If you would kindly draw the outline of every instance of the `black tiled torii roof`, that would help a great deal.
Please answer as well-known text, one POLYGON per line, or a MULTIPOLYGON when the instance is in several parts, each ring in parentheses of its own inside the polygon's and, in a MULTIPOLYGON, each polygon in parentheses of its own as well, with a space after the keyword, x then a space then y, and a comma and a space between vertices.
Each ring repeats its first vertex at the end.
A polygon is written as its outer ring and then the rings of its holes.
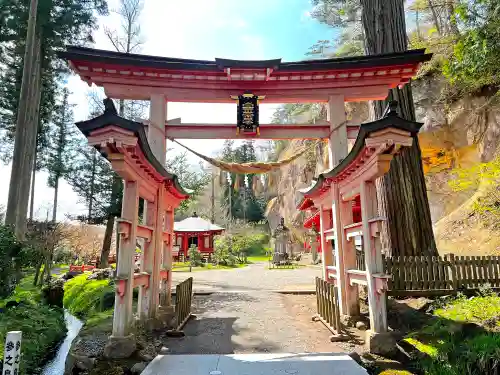
MULTIPOLYGON (((105 109, 104 113, 101 115, 89 120, 78 122, 75 124, 81 132, 86 136, 87 136, 93 131, 109 126, 116 126, 125 130, 133 132, 138 139, 139 145, 149 163, 153 166, 158 173, 166 179, 172 180, 174 186, 181 194, 189 196, 191 191, 182 187, 176 175, 167 171, 154 155, 149 145, 143 124, 138 122, 132 121, 119 116, 112 100, 108 98, 104 99, 105 109)), ((105 156, 105 154, 97 146, 96 148, 105 156)))
POLYGON ((327 59, 308 60, 293 62, 283 62, 279 59, 263 60, 235 60, 215 58, 213 61, 205 60, 186 59, 125 53, 74 46, 68 46, 66 50, 58 52, 59 57, 69 60, 80 61, 90 61, 113 65, 123 65, 150 68, 176 70, 215 71, 221 71, 225 68, 254 69, 262 69, 269 68, 285 72, 308 71, 368 68, 422 63, 430 60, 433 54, 426 54, 424 49, 419 49, 396 53, 327 59))
POLYGON ((397 110, 398 103, 395 101, 391 101, 388 106, 383 117, 378 120, 372 122, 361 124, 356 140, 349 154, 336 166, 330 170, 321 174, 313 180, 312 185, 308 188, 300 191, 305 197, 315 192, 320 189, 324 181, 329 178, 333 178, 340 174, 359 154, 365 145, 365 141, 372 133, 389 128, 394 128, 410 132, 412 136, 416 136, 423 124, 423 123, 406 120, 398 115, 397 110))

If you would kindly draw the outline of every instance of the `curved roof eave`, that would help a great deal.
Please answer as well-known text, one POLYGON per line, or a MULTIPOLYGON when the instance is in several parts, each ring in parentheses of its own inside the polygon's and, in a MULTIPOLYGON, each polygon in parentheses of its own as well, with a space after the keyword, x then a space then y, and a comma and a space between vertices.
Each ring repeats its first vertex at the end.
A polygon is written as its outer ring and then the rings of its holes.
POLYGON ((149 145, 143 124, 138 122, 126 119, 118 115, 113 103, 108 97, 105 101, 107 101, 105 110, 103 114, 92 119, 75 123, 76 125, 81 132, 87 137, 92 131, 103 128, 106 126, 111 125, 117 126, 125 130, 133 132, 137 137, 139 142, 139 146, 150 164, 154 167, 157 172, 166 179, 173 181, 173 186, 177 189, 179 193, 187 197, 193 192, 188 189, 183 188, 178 180, 177 176, 167 171, 154 155, 149 145))
POLYGON ((431 60, 432 54, 425 53, 425 48, 393 53, 337 58, 304 60, 291 62, 282 62, 281 58, 268 60, 234 60, 219 58, 210 61, 206 60, 186 59, 117 52, 69 45, 65 50, 56 52, 60 58, 77 61, 90 61, 105 64, 130 65, 135 67, 165 69, 172 69, 219 72, 228 67, 233 67, 239 69, 249 69, 270 68, 284 72, 349 69, 391 66, 405 64, 418 64, 431 60))
POLYGON ((323 184, 325 180, 336 177, 341 172, 356 158, 365 145, 365 141, 369 136, 372 133, 389 128, 394 128, 410 132, 413 136, 417 134, 424 123, 407 120, 400 117, 397 113, 393 103, 388 105, 392 106, 384 117, 378 120, 372 122, 361 124, 356 140, 350 152, 337 166, 326 172, 319 175, 316 181, 308 190, 303 192, 304 196, 309 196, 315 193, 323 184))

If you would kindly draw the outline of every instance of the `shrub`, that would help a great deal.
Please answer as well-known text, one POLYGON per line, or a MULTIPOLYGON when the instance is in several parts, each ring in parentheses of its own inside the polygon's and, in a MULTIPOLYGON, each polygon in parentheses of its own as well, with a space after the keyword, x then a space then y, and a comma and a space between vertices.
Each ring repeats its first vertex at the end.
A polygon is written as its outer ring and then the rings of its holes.
POLYGON ((201 253, 195 245, 191 245, 188 252, 190 265, 194 267, 203 265, 203 258, 201 253))
POLYGON ((21 369, 20 373, 25 374, 30 374, 37 373, 36 370, 45 360, 47 356, 57 345, 64 337, 66 331, 63 310, 59 308, 55 308, 42 303, 41 290, 33 285, 33 277, 29 276, 21 280, 14 293, 8 300, 0 300, 0 310, 4 310, 0 313, 0 354, 4 351, 5 336, 8 331, 19 330, 23 331, 22 344, 22 353, 21 369), (10 301, 15 301, 19 304, 15 307, 5 308, 4 306, 10 301))
POLYGON ((217 237, 215 241, 214 258, 217 263, 229 266, 234 266, 237 264, 242 264, 247 262, 247 257, 251 255, 266 255, 266 246, 269 241, 269 235, 261 233, 254 234, 250 233, 248 234, 227 234, 217 237))
POLYGON ((13 293, 16 285, 16 272, 13 257, 21 254, 22 244, 16 240, 14 233, 13 233, 8 226, 0 225, 0 298, 4 298, 7 297, 13 293))
POLYGON ((110 303, 110 296, 111 292, 114 296, 114 286, 110 284, 109 280, 87 280, 88 274, 82 274, 66 282, 64 289, 65 289, 63 304, 74 315, 83 318, 85 318, 94 313, 102 311, 103 308, 108 307, 110 303))

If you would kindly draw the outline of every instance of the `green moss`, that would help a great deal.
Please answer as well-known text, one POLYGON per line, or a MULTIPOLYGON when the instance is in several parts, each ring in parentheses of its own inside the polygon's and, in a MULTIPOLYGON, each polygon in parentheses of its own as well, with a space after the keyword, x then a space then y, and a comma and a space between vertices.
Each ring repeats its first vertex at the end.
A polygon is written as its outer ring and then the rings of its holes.
POLYGON ((72 314, 81 318, 86 318, 102 310, 102 304, 105 297, 111 293, 114 295, 114 286, 110 285, 110 280, 87 280, 87 274, 83 274, 73 278, 66 283, 64 288, 65 290, 63 303, 65 308, 67 308, 72 314))
POLYGON ((500 339, 498 318, 500 317, 500 297, 494 294, 486 296, 480 296, 468 299, 462 297, 451 301, 445 306, 434 311, 434 321, 417 332, 412 333, 405 340, 427 356, 419 361, 420 366, 426 375, 479 375, 492 373, 493 369, 500 365, 500 339), (473 323, 478 325, 476 329, 470 330, 460 328, 466 323, 473 323))
MULTIPOLYGON (((461 322, 471 322, 481 324, 483 324, 491 320, 500 316, 500 296, 491 295, 489 296, 480 296, 470 299, 460 298, 446 306, 445 308, 437 309, 434 313, 435 316, 446 319, 461 322)), ((500 320, 496 323, 499 328, 500 326, 500 320)))
POLYGON ((439 352, 438 350, 439 349, 434 346, 427 344, 424 343, 414 338, 407 338, 404 340, 421 352, 426 354, 430 356, 431 357, 437 357, 439 352))
POLYGON ((0 315, 0 353, 3 353, 4 348, 5 336, 8 331, 19 330, 23 332, 21 352, 22 350, 21 373, 26 374, 31 374, 36 373, 36 369, 41 366, 46 358, 64 337, 66 333, 63 310, 59 308, 51 307, 42 302, 41 291, 39 288, 33 286, 33 276, 23 278, 14 293, 10 298, 0 301, 0 306, 4 306, 9 301, 16 301, 22 304, 14 308, 5 309, 0 315))

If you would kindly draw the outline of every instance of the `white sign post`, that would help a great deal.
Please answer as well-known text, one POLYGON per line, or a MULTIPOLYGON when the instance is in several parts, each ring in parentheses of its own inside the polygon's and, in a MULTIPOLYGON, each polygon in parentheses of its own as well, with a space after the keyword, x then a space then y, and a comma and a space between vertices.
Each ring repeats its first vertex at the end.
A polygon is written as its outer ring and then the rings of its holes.
POLYGON ((12 331, 7 333, 5 342, 4 353, 3 366, 2 375, 19 375, 19 368, 21 352, 21 347, 22 331, 12 331))

